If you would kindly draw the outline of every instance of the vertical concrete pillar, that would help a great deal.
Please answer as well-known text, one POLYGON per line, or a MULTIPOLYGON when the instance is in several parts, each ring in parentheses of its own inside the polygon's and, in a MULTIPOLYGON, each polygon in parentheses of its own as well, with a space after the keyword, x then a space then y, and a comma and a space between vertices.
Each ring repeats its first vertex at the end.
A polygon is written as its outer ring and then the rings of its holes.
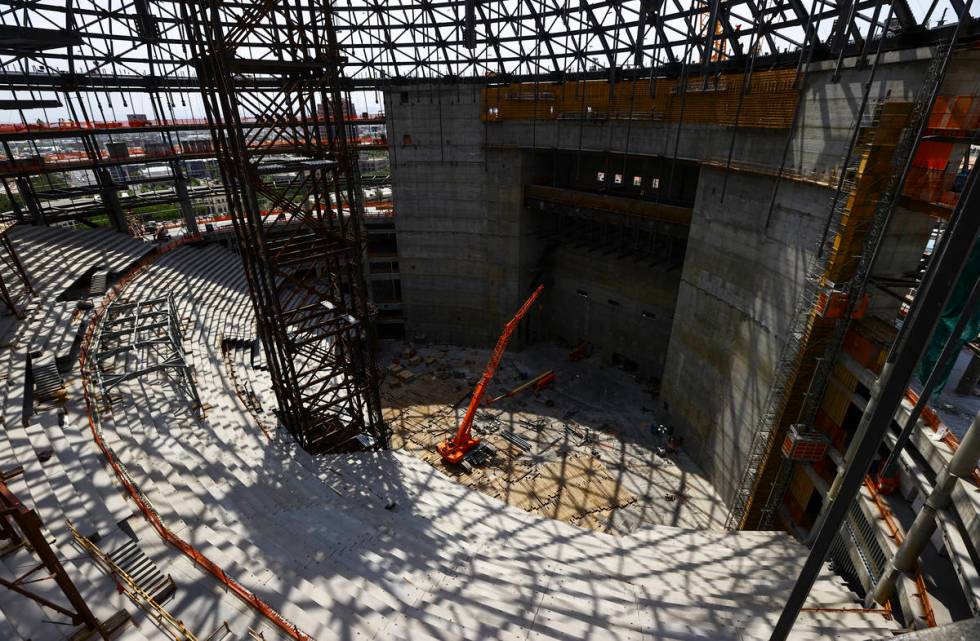
POLYGON ((18 192, 26 205, 31 217, 31 223, 37 225, 47 225, 47 221, 37 196, 28 178, 22 176, 16 178, 16 183, 18 192))
POLYGON ((128 228, 118 195, 117 186, 106 168, 100 167, 95 169, 96 179, 100 189, 100 193, 102 201, 114 229, 121 233, 126 233, 128 228))

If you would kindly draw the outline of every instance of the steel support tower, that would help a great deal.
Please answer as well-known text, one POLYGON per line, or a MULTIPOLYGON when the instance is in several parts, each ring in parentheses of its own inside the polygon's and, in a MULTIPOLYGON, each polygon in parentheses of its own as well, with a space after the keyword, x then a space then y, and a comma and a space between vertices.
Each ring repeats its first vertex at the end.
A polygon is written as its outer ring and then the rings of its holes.
POLYGON ((194 64, 225 189, 278 402, 280 422, 305 449, 313 453, 385 447, 389 437, 381 417, 369 308, 362 269, 364 246, 361 193, 346 84, 329 0, 313 0, 303 5, 274 0, 247 6, 211 1, 181 4, 194 64), (262 127, 243 127, 243 120, 261 123, 262 127))

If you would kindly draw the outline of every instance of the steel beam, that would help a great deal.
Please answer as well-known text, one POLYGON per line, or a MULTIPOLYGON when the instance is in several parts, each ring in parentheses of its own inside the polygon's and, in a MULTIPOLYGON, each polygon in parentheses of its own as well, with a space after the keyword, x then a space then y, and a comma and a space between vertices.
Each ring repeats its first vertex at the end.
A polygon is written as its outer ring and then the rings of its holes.
POLYGON ((914 371, 937 324, 952 288, 968 258, 980 231, 980 216, 967 214, 980 210, 980 191, 977 187, 980 164, 973 168, 954 215, 954 221, 946 232, 948 236, 941 253, 931 264, 908 319, 904 323, 879 379, 880 391, 875 402, 869 402, 861 421, 868 424, 856 445, 855 452, 844 469, 836 496, 829 497, 824 518, 820 521, 807 559, 787 600, 769 641, 783 641, 788 638, 794 623, 823 565, 833 540, 839 531, 847 511, 859 492, 875 455, 903 397, 914 371))
MULTIPOLYGON (((23 587, 21 582, 25 577, 13 582, 2 580, 3 586, 33 600, 42 606, 53 610, 70 618, 73 625, 82 625, 95 632, 106 641, 110 638, 109 633, 95 616, 71 579, 47 540, 41 519, 35 510, 27 508, 9 489, 5 481, 0 481, 0 521, 5 522, 1 529, 9 536, 24 540, 40 561, 40 565, 34 570, 47 569, 47 578, 53 579, 70 606, 70 608, 52 602, 48 599, 23 587)), ((18 543, 15 539, 10 543, 18 543)))

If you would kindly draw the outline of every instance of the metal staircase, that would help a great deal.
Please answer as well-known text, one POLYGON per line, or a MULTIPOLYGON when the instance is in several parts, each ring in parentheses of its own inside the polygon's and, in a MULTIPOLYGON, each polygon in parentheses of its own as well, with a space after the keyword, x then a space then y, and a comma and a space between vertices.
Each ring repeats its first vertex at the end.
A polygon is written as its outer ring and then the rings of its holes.
POLYGON ((135 540, 129 539, 105 555, 115 568, 124 573, 132 580, 133 585, 141 590, 158 604, 163 603, 176 592, 176 585, 170 576, 162 573, 156 564, 148 557, 135 540))

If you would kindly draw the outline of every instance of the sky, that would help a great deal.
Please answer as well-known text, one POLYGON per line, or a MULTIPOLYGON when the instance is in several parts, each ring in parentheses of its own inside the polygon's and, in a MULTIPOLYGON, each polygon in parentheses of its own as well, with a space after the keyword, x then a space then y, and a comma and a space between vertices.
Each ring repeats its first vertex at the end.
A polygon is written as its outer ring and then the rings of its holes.
MULTIPOLYGON (((482 2, 477 22, 477 47, 472 51, 459 44, 450 45, 448 60, 436 45, 437 41, 458 42, 462 39, 463 3, 436 3, 436 8, 424 8, 414 0, 381 3, 382 11, 365 11, 368 0, 334 0, 334 22, 348 57, 348 74, 363 78, 396 71, 404 76, 425 78, 447 75, 484 76, 501 71, 523 74, 548 73, 556 62, 562 71, 579 71, 632 65, 639 0, 616 3, 590 2, 591 12, 583 11, 581 0, 533 0, 541 19, 527 11, 527 3, 512 0, 482 2), (623 49, 613 61, 604 55, 601 40, 590 28, 592 21, 615 27, 603 36, 607 42, 623 49), (488 30, 499 40, 500 58, 517 58, 501 66, 488 30)), ((146 73, 148 65, 126 61, 134 55, 183 62, 191 58, 185 47, 168 44, 127 51, 133 22, 84 14, 86 10, 115 10, 130 6, 129 0, 76 0, 72 5, 82 12, 75 19, 91 35, 74 53, 93 56, 99 60, 77 62, 80 73, 146 73)), ((148 96, 138 93, 99 92, 86 94, 83 99, 94 120, 124 120, 128 113, 155 115, 148 96)), ((0 22, 7 25, 28 23, 42 28, 60 28, 65 24, 65 13, 56 11, 15 9, 6 5, 0 9, 0 22)), ((186 33, 178 2, 153 1, 150 9, 160 17, 165 39, 185 39, 186 33)), ((64 60, 26 59, 0 54, 0 67, 20 71, 26 63, 32 71, 58 73, 65 68, 64 60)), ((203 105, 195 92, 173 95, 173 118, 203 118, 203 105)), ((270 55, 268 43, 281 36, 257 29, 250 33, 249 46, 239 51, 241 57, 258 58, 270 55)), ((382 109, 377 91, 357 92, 351 97, 358 112, 376 113, 382 109)), ((792 26, 772 37, 777 50, 796 49, 791 41, 802 41, 802 29, 792 26)), ((71 117, 67 109, 28 110, 24 117, 30 122, 71 117)), ((664 0, 668 14, 693 6, 702 7, 708 0, 664 0)), ((684 17, 663 25, 669 41, 689 31, 684 17)), ((929 8, 929 0, 908 0, 915 15, 921 19, 929 8)), ((642 66, 667 59, 663 47, 645 54, 642 66)), ((733 7, 732 26, 749 23, 739 17, 747 12, 744 5, 733 7)), ((699 57, 679 44, 670 48, 678 59, 699 57)), ((931 20, 934 25, 949 6, 949 0, 940 0, 931 20)), ((16 111, 1 111, 0 122, 17 122, 21 119, 16 111)), ((648 47, 660 43, 655 29, 648 29, 644 42, 648 47)), ((802 0, 805 6, 834 6, 830 0, 802 0)), ((830 31, 832 20, 827 19, 817 29, 824 38, 830 31)), ((756 0, 759 6, 777 6, 786 0, 756 0)), ((192 73, 186 64, 173 73, 187 78, 192 73)), ((11 91, 0 88, 0 99, 13 98, 11 91)), ((747 50, 751 36, 743 32, 741 39, 747 50)), ((38 92, 35 97, 54 98, 53 92, 38 92)), ((41 7, 65 4, 50 0, 41 7)), ((980 2, 970 13, 980 16, 980 2)), ((764 53, 771 48, 764 39, 762 46, 764 53)), ((311 15, 308 20, 322 20, 322 15, 311 15)), ((697 15, 693 27, 698 31, 697 15)))

